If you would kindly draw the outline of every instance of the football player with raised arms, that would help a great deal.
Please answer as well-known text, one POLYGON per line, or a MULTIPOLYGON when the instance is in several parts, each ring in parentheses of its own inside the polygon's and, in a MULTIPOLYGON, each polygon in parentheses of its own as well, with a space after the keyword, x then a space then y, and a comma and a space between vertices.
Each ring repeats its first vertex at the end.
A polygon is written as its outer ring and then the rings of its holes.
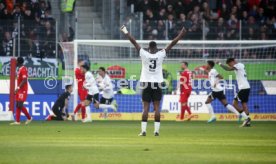
POLYGON ((155 114, 154 131, 154 136, 159 136, 160 122, 160 113, 159 109, 162 96, 161 83, 164 81, 162 73, 162 67, 163 61, 166 56, 166 53, 183 37, 186 32, 185 28, 183 27, 177 37, 164 49, 158 50, 157 43, 153 41, 149 42, 149 47, 146 49, 141 48, 141 47, 131 35, 128 31, 126 27, 123 25, 120 30, 121 30, 134 46, 139 53, 142 61, 142 69, 140 79, 142 90, 143 112, 142 117, 141 128, 141 132, 138 136, 146 136, 146 131, 148 118, 148 114, 151 102, 153 102, 154 110, 155 114))

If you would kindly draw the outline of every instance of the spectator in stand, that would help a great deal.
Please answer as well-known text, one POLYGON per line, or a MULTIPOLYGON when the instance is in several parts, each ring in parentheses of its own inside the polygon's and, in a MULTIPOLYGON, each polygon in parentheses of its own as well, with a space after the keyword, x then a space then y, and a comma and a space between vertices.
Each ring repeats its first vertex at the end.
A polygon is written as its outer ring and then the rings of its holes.
POLYGON ((45 18, 45 14, 46 10, 51 10, 51 5, 49 1, 47 1, 47 5, 46 6, 46 2, 42 0, 43 1, 40 1, 39 5, 39 9, 37 10, 35 15, 37 15, 35 16, 41 19, 44 19, 45 18))
POLYGON ((256 40, 257 38, 253 28, 249 27, 251 28, 248 28, 248 32, 246 32, 243 39, 248 40, 256 40))
POLYGON ((158 20, 166 20, 166 10, 164 8, 160 10, 158 14, 158 20))
POLYGON ((13 54, 13 40, 10 32, 6 31, 4 34, 3 46, 4 52, 3 56, 12 56, 13 54))
POLYGON ((163 21, 161 20, 159 20, 157 26, 157 33, 158 31, 157 38, 159 40, 164 40, 165 38, 165 25, 163 21))
POLYGON ((230 20, 228 22, 228 31, 226 35, 226 39, 229 40, 238 40, 239 38, 239 23, 237 17, 236 19, 236 15, 232 14, 230 17, 230 20))
POLYGON ((275 40, 276 40, 276 16, 275 16, 271 18, 272 19, 268 21, 268 35, 271 37, 268 39, 275 40))
POLYGON ((46 21, 45 25, 45 29, 42 31, 44 32, 42 36, 44 42, 43 43, 43 49, 45 53, 45 57, 52 58, 56 57, 55 56, 55 31, 50 22, 48 21, 46 21))
POLYGON ((227 31, 225 27, 226 27, 224 20, 222 17, 220 17, 217 22, 218 23, 212 24, 211 24, 210 28, 211 30, 208 36, 207 35, 208 39, 215 40, 225 40, 226 33, 227 31))
POLYGON ((168 25, 168 37, 170 40, 174 38, 175 36, 175 29, 176 23, 174 19, 174 16, 171 14, 168 15, 168 21, 167 19, 168 25))

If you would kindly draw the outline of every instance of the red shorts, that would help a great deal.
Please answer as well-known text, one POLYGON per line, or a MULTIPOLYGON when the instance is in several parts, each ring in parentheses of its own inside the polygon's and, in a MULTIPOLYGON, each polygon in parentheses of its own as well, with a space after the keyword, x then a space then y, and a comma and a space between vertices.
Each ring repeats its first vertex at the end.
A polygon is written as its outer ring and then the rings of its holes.
POLYGON ((187 103, 191 93, 191 91, 189 90, 185 91, 184 92, 180 94, 180 97, 179 102, 182 103, 187 103))
POLYGON ((81 102, 82 101, 86 100, 87 95, 87 91, 85 90, 81 90, 83 91, 79 91, 78 94, 81 102))
POLYGON ((27 91, 23 90, 18 90, 18 92, 17 92, 15 97, 16 99, 16 101, 25 102, 27 98, 27 94, 28 96, 27 91))

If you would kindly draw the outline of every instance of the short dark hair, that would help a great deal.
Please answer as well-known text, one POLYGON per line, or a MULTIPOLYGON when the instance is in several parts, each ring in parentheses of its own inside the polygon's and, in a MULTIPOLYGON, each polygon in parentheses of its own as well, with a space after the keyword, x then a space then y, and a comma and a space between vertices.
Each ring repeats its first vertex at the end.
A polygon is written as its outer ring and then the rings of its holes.
POLYGON ((105 72, 106 72, 105 68, 103 67, 99 67, 99 70, 101 70, 105 72))
POLYGON ((189 63, 188 65, 188 62, 184 61, 180 62, 184 64, 188 67, 189 63))
POLYGON ((18 57, 17 59, 17 63, 21 65, 24 63, 24 58, 22 57, 18 57))
POLYGON ((65 88, 67 90, 71 87, 72 87, 71 83, 70 85, 66 85, 65 88))
POLYGON ((156 48, 157 46, 156 42, 155 41, 151 41, 150 43, 149 41, 149 48, 156 48))
POLYGON ((210 65, 212 69, 215 65, 214 61, 209 60, 207 61, 208 65, 210 65))
POLYGON ((85 61, 82 59, 78 59, 78 63, 83 62, 81 61, 85 61))
POLYGON ((235 58, 231 57, 232 58, 228 58, 226 61, 226 64, 230 64, 228 63, 235 61, 235 58))
POLYGON ((86 61, 84 61, 83 65, 80 66, 87 70, 91 69, 90 68, 90 64, 86 61))

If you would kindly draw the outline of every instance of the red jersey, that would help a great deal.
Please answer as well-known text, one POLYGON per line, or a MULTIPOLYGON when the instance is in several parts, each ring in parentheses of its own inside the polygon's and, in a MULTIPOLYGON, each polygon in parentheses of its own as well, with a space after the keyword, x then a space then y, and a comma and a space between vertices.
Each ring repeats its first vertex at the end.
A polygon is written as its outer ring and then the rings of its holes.
POLYGON ((82 92, 83 88, 83 82, 85 81, 85 77, 83 73, 81 72, 80 68, 76 68, 75 71, 75 77, 77 81, 78 85, 78 91, 81 92, 82 92))
POLYGON ((188 70, 186 70, 180 73, 181 78, 180 76, 180 91, 181 93, 187 91, 191 91, 192 89, 192 80, 191 82, 192 78, 192 72, 188 70))
MULTIPOLYGON (((28 79, 28 72, 26 67, 25 66, 21 66, 18 71, 17 76, 17 86, 19 86, 21 82, 25 79, 28 79)), ((25 83, 21 86, 19 90, 24 91, 26 91, 27 93, 28 89, 28 84, 27 82, 25 83)))

